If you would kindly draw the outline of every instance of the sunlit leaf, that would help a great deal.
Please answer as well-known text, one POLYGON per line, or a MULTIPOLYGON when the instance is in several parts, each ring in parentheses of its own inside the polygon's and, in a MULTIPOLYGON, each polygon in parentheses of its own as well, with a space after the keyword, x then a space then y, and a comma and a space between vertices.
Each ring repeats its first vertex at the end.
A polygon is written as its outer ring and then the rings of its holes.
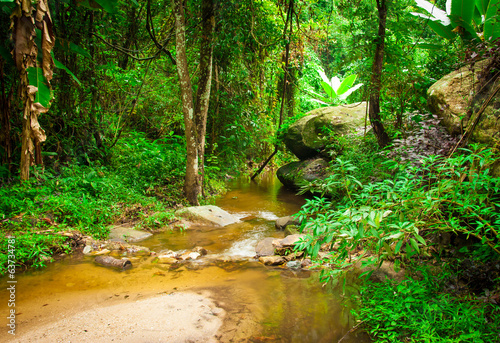
POLYGON ((354 83, 357 77, 357 75, 350 75, 344 79, 338 88, 337 92, 335 92, 339 95, 341 95, 351 88, 351 87, 354 83))
MULTIPOLYGON (((439 21, 444 25, 446 26, 450 24, 450 20, 448 17, 448 13, 438 8, 436 5, 424 0, 415 0, 417 6, 428 12, 430 15, 426 16, 430 19, 434 21, 439 21)), ((412 14, 417 15, 416 13, 412 13, 412 14)), ((421 16, 423 15, 418 15, 421 16)))

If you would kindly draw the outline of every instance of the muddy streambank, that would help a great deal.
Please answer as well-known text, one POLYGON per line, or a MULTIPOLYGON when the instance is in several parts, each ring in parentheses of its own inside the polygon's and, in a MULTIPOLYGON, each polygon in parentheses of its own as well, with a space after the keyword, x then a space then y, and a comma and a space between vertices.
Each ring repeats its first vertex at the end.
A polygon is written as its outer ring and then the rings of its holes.
MULTIPOLYGON (((160 233, 139 243, 155 252, 164 249, 183 251, 200 245, 208 250, 208 255, 196 261, 172 266, 155 262, 155 256, 144 256, 133 260, 133 268, 123 271, 102 267, 93 262, 94 257, 74 254, 43 269, 17 275, 16 304, 16 335, 0 334, 0 341, 29 342, 78 342, 83 341, 128 342, 334 342, 342 338, 355 324, 350 312, 349 299, 338 290, 323 287, 316 272, 263 265, 253 258, 256 243, 266 237, 282 238, 283 232, 275 231, 274 222, 278 217, 290 215, 298 211, 304 200, 285 190, 275 178, 265 178, 257 182, 235 181, 226 195, 217 202, 218 206, 231 213, 245 219, 245 225, 240 228, 200 228, 160 233)), ((364 342, 367 338, 348 336, 342 342, 364 342)), ((2 289, 0 299, 7 299, 8 294, 2 289)))

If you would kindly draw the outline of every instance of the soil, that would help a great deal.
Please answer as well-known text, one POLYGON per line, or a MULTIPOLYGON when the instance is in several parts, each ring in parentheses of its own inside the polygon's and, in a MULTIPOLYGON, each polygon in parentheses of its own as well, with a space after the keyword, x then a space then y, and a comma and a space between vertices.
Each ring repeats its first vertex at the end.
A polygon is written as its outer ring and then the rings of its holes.
POLYGON ((215 336, 222 325, 225 311, 216 305, 206 294, 202 295, 188 292, 179 292, 154 297, 147 299, 126 302, 113 305, 60 316, 59 319, 39 327, 32 327, 30 331, 16 338, 13 342, 72 342, 76 341, 97 342, 219 342, 215 336))

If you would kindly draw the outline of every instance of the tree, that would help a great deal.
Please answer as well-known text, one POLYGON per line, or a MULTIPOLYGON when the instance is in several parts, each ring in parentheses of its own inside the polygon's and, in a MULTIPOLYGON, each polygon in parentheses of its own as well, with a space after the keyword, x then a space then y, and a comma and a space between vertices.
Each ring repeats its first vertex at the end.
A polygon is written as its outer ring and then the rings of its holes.
POLYGON ((376 0, 379 20, 378 31, 376 42, 376 48, 372 68, 371 81, 370 83, 371 87, 369 105, 369 115, 370 121, 376 135, 379 146, 383 148, 389 143, 389 137, 385 131, 380 115, 380 100, 381 80, 383 65, 385 41, 386 24, 387 14, 387 4, 386 0, 376 0))
POLYGON ((188 201, 193 205, 199 205, 199 197, 202 192, 206 126, 211 88, 213 52, 212 40, 215 26, 214 7, 213 0, 202 0, 202 33, 200 51, 200 72, 195 104, 193 99, 192 84, 188 68, 186 49, 186 32, 184 4, 182 0, 173 0, 172 4, 175 18, 177 69, 180 85, 185 128, 187 158, 184 190, 188 201))
POLYGON ((37 7, 35 13, 30 0, 16 0, 16 6, 12 15, 12 36, 14 44, 13 56, 15 64, 19 72, 20 81, 21 99, 24 103, 22 125, 21 178, 24 181, 29 179, 29 168, 35 162, 41 165, 41 144, 46 138, 45 132, 38 122, 38 116, 42 113, 46 113, 50 104, 50 81, 52 77, 54 63, 51 54, 55 41, 49 7, 47 0, 38 0, 37 7), (35 42, 37 28, 40 32, 41 47, 37 47, 35 42), (41 48, 42 56, 39 63, 37 59, 38 48, 41 48))

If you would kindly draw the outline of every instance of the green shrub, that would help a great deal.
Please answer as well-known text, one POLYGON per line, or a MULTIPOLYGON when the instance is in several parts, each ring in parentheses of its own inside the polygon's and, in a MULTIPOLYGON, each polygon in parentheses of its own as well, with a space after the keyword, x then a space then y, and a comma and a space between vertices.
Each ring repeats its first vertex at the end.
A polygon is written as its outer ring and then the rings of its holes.
MULTIPOLYGON (((339 266, 354 266, 356 261, 363 260, 364 265, 377 264, 386 259, 396 259, 396 264, 423 252, 422 248, 428 244, 424 238, 430 233, 458 232, 468 236, 476 237, 481 243, 500 254, 500 216, 498 209, 497 195, 500 190, 500 179, 490 176, 488 167, 496 160, 492 150, 475 147, 475 150, 465 150, 451 158, 430 157, 423 160, 421 166, 413 167, 392 162, 393 177, 382 181, 369 183, 362 185, 355 176, 356 169, 350 162, 337 159, 338 173, 322 182, 310 186, 316 189, 319 187, 342 188, 345 195, 341 200, 335 201, 318 197, 308 200, 299 213, 300 219, 305 219, 302 229, 308 232, 306 239, 296 248, 305 249, 314 258, 323 244, 338 245, 339 249, 328 256, 329 263, 339 266), (363 248, 365 253, 371 253, 371 257, 365 259, 363 255, 352 256, 352 252, 359 248, 363 248)), ((338 274, 334 270, 325 273, 338 274)))
POLYGON ((458 298, 443 292, 440 286, 444 282, 443 277, 438 278, 422 269, 423 278, 417 279, 409 278, 400 283, 393 281, 388 281, 381 283, 365 283, 361 289, 362 306, 355 314, 359 320, 363 322, 363 326, 373 339, 373 342, 430 342, 434 343, 443 342, 498 342, 500 338, 500 311, 499 307, 476 297, 458 298))

